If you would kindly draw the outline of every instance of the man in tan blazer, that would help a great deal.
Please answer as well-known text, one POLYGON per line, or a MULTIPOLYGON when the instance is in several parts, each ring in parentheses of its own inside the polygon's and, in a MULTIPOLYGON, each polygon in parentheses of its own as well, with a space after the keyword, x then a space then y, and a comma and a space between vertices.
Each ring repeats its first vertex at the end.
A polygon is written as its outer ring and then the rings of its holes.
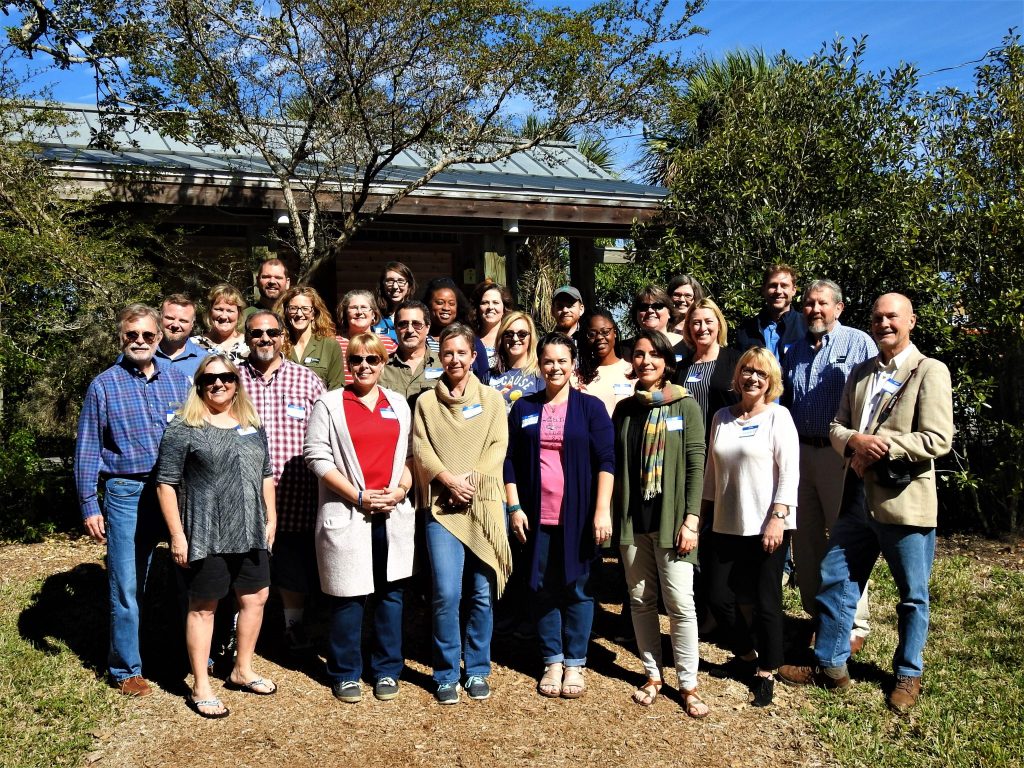
POLYGON ((872 332, 880 354, 852 370, 830 430, 831 445, 847 459, 841 512, 821 567, 821 587, 817 597, 820 621, 815 646, 816 668, 784 665, 778 673, 783 682, 844 688, 850 685, 846 664, 850 654, 849 638, 857 603, 880 553, 886 559, 899 591, 898 620, 899 642, 892 662, 897 681, 888 699, 890 707, 901 714, 914 705, 920 693, 923 657, 929 619, 928 583, 934 554, 937 507, 934 461, 951 449, 953 423, 950 373, 943 363, 924 356, 909 340, 917 319, 909 298, 892 292, 877 299, 872 312, 872 332))

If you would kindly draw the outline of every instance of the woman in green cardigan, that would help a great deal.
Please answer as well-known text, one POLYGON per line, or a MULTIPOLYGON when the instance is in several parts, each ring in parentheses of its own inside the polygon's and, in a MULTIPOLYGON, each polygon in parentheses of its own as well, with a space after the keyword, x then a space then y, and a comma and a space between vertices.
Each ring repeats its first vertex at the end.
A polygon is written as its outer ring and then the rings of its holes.
POLYGON ((305 366, 317 374, 328 390, 339 388, 345 384, 345 369, 342 351, 335 337, 336 330, 329 311, 316 290, 307 286, 297 286, 284 293, 275 306, 275 313, 283 315, 288 333, 282 350, 287 359, 305 366))
POLYGON ((633 700, 644 707, 653 705, 663 684, 661 644, 658 611, 658 583, 670 622, 670 632, 679 687, 687 715, 696 719, 707 716, 709 709, 697 694, 698 642, 693 587, 705 453, 703 418, 699 407, 682 386, 671 383, 677 363, 669 338, 659 331, 644 329, 635 340, 631 361, 637 381, 635 395, 619 403, 613 417, 616 433, 616 484, 613 496, 613 517, 617 526, 638 650, 648 680, 633 693, 633 700))

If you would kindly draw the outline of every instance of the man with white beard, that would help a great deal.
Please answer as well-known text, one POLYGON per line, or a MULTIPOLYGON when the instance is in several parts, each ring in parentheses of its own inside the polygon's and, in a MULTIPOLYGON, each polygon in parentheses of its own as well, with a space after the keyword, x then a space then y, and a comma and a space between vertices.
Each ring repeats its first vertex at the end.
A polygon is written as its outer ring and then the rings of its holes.
POLYGON ((259 415, 267 434, 276 487, 277 531, 273 549, 272 584, 278 588, 284 609, 285 637, 288 649, 296 653, 308 651, 311 647, 302 624, 302 619, 307 595, 320 589, 314 542, 314 526, 317 510, 317 480, 303 460, 303 445, 306 428, 315 400, 326 391, 321 379, 305 366, 289 361, 282 356, 283 326, 278 316, 266 309, 258 309, 245 320, 246 342, 250 350, 248 360, 239 366, 243 384, 259 415))

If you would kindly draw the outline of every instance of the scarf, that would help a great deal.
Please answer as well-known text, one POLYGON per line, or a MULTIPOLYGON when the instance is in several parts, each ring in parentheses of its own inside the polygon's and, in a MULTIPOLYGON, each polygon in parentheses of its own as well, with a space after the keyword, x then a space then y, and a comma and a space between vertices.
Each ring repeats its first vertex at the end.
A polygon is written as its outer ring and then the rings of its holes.
POLYGON ((662 493, 662 482, 665 444, 667 429, 663 410, 661 406, 667 405, 689 396, 688 392, 682 385, 667 383, 662 389, 646 391, 637 389, 634 395, 644 406, 650 409, 644 429, 642 487, 644 500, 651 500, 662 493))

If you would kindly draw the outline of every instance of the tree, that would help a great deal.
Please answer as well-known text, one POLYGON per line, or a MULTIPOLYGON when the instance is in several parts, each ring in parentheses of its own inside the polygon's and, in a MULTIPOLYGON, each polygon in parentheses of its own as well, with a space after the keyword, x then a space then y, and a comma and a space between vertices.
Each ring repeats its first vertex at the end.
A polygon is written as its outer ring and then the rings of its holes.
POLYGON ((681 72, 680 41, 699 30, 690 22, 705 0, 606 0, 579 11, 541 9, 528 0, 384 0, 371 3, 342 0, 195 0, 94 2, 75 0, 17 0, 23 25, 8 32, 12 44, 27 55, 46 54, 60 67, 92 66, 102 106, 112 110, 110 126, 122 124, 131 115, 171 133, 257 153, 266 161, 282 190, 303 276, 331 257, 363 226, 454 164, 491 162, 533 147, 574 128, 597 128, 643 117, 663 82, 681 72), (511 111, 524 104, 544 116, 543 129, 527 138, 511 111))

